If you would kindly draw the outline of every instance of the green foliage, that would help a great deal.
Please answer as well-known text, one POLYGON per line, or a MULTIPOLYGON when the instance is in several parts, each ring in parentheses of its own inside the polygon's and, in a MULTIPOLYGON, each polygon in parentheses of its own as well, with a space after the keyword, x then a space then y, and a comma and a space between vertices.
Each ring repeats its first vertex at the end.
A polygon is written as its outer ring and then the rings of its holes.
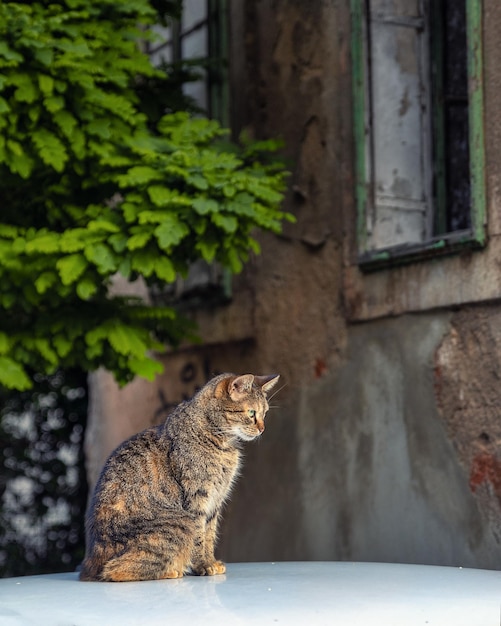
POLYGON ((171 309, 151 308, 134 299, 110 295, 109 286, 116 273, 131 281, 143 277, 150 286, 174 281, 195 259, 216 260, 237 273, 257 244, 252 234, 255 227, 279 233, 282 221, 291 218, 280 210, 285 180, 284 169, 265 155, 278 149, 276 141, 238 148, 223 141, 226 132, 214 121, 180 112, 150 117, 137 97, 147 98, 149 85, 169 84, 164 74, 153 67, 136 43, 147 36, 149 26, 158 18, 152 4, 146 0, 55 0, 51 2, 0 2, 0 196, 2 200, 0 231, 0 385, 21 390, 29 388, 33 372, 50 373, 61 367, 78 366, 90 371, 102 365, 111 370, 122 384, 136 374, 152 378, 160 368, 150 355, 167 343, 176 344, 191 328, 171 309))

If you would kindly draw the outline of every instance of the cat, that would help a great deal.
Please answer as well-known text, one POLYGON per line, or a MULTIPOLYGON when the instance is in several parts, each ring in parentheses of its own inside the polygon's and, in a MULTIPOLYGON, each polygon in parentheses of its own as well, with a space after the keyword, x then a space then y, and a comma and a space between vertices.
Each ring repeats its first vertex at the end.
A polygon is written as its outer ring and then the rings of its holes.
POLYGON ((86 552, 80 573, 81 581, 129 581, 178 578, 186 574, 215 575, 225 573, 225 565, 214 556, 218 525, 223 504, 228 497, 239 470, 242 443, 259 437, 265 429, 264 420, 269 407, 266 394, 278 383, 279 375, 266 376, 222 374, 207 382, 192 398, 176 407, 163 424, 145 430, 122 443, 108 458, 95 488, 86 519, 86 552))

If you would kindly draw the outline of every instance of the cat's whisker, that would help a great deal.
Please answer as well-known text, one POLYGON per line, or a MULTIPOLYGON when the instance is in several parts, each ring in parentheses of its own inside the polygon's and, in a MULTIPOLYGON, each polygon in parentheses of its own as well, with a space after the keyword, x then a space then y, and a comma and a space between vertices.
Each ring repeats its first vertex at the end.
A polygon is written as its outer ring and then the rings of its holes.
POLYGON ((283 385, 276 390, 274 392, 270 397, 269 395, 268 401, 270 401, 282 390, 287 386, 287 383, 284 383, 283 385))

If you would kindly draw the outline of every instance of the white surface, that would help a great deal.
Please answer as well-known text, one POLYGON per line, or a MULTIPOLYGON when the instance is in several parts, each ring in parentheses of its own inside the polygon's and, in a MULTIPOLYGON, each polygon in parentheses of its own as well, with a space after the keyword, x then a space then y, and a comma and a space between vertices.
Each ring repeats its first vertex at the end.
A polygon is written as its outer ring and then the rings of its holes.
POLYGON ((492 571, 428 566, 333 562, 306 562, 302 563, 273 563, 229 564, 225 575, 205 578, 187 577, 182 579, 131 583, 85 583, 78 581, 77 574, 58 574, 0 580, 0 626, 85 626, 96 625, 150 626, 170 624, 213 624, 218 626, 248 624, 272 625, 399 626, 429 625, 434 626, 501 626, 501 573, 492 571))

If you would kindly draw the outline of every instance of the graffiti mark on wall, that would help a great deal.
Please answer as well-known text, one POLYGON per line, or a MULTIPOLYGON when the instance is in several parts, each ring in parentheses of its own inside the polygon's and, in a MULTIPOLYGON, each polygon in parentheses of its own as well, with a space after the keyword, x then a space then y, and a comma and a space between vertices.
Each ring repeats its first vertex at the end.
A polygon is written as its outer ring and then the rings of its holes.
POLYGON ((164 388, 158 388, 158 406, 153 414, 152 423, 159 423, 180 403, 189 399, 211 378, 219 373, 212 368, 210 359, 207 355, 200 359, 190 359, 183 364, 174 378, 172 387, 175 387, 175 391, 168 391, 164 388))

